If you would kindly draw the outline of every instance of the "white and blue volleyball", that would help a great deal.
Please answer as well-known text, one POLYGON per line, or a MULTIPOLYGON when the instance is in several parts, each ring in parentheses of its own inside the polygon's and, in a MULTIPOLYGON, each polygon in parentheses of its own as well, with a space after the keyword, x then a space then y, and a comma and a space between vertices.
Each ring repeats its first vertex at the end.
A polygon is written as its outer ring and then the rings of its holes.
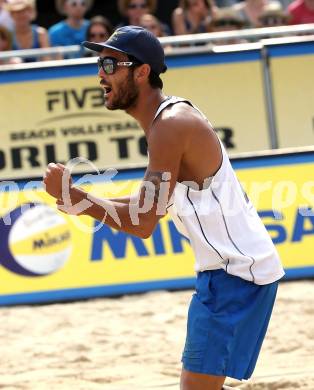
POLYGON ((72 248, 71 241, 71 234, 69 226, 66 220, 63 216, 46 204, 32 203, 27 203, 11 211, 0 219, 0 262, 2 266, 15 273, 26 276, 42 276, 54 273, 64 266, 70 256, 72 248))

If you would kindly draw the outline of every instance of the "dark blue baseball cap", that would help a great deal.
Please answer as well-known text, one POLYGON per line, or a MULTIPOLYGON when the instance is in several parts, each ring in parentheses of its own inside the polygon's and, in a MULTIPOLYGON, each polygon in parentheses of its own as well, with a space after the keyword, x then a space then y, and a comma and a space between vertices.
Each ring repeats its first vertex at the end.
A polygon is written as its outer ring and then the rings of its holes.
POLYGON ((164 52, 159 40, 149 31, 141 27, 129 25, 119 28, 111 35, 107 41, 99 43, 85 41, 81 44, 87 48, 97 52, 101 52, 105 48, 113 49, 134 57, 141 63, 145 64, 149 64, 153 72, 157 74, 164 73, 167 69, 164 52))

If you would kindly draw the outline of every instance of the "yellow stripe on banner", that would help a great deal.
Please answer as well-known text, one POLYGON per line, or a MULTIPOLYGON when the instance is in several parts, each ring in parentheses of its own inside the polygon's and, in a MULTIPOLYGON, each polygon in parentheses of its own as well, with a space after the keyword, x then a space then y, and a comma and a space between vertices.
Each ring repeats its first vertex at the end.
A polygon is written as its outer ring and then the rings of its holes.
POLYGON ((71 235, 69 227, 65 225, 61 225, 41 231, 25 239, 13 242, 10 243, 10 248, 13 255, 43 255, 52 254, 61 251, 69 246, 69 242, 71 235))

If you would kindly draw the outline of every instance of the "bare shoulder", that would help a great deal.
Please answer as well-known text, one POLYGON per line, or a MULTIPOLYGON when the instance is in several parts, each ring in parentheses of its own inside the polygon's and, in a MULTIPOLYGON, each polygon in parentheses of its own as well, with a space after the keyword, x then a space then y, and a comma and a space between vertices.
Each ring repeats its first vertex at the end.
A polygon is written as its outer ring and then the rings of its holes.
POLYGON ((183 15, 183 9, 180 7, 178 7, 174 9, 173 12, 173 17, 182 17, 183 15))
POLYGON ((186 103, 182 102, 183 103, 177 103, 170 106, 163 110, 152 126, 151 133, 153 137, 158 133, 158 135, 181 137, 184 139, 195 133, 199 131, 208 131, 212 129, 208 121, 193 107, 186 103))
POLYGON ((38 26, 37 27, 37 33, 42 36, 43 35, 47 35, 47 31, 44 27, 38 26))
POLYGON ((190 148, 190 144, 194 142, 195 138, 201 139, 208 136, 212 129, 207 120, 193 107, 186 103, 177 103, 164 109, 153 123, 149 136, 147 140, 148 144, 148 149, 151 150, 151 148, 164 150, 168 147, 174 150, 180 149, 183 153, 190 148))
POLYGON ((186 102, 177 102, 177 103, 170 105, 163 110, 160 115, 160 117, 164 119, 173 117, 181 119, 187 119, 192 116, 202 117, 196 109, 186 102))

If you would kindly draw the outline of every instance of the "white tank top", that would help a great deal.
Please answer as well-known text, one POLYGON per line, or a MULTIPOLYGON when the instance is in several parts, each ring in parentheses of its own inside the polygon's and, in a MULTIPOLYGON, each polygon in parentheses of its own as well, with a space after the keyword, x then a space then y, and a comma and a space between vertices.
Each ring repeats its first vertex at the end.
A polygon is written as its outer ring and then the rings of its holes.
MULTIPOLYGON (((224 147, 220 140, 222 155, 222 162, 220 168, 213 177, 208 179, 208 185, 200 190, 195 190, 186 183, 177 183, 168 204, 167 211, 171 216, 179 232, 189 239, 196 258, 195 267, 196 272, 223 268, 228 273, 260 285, 271 283, 279 279, 285 274, 275 247, 256 210, 244 192, 236 176, 224 147)), ((181 102, 185 102, 195 108, 204 118, 208 122, 205 116, 187 100, 176 97, 168 97, 159 107, 153 120, 168 106, 181 102)))

